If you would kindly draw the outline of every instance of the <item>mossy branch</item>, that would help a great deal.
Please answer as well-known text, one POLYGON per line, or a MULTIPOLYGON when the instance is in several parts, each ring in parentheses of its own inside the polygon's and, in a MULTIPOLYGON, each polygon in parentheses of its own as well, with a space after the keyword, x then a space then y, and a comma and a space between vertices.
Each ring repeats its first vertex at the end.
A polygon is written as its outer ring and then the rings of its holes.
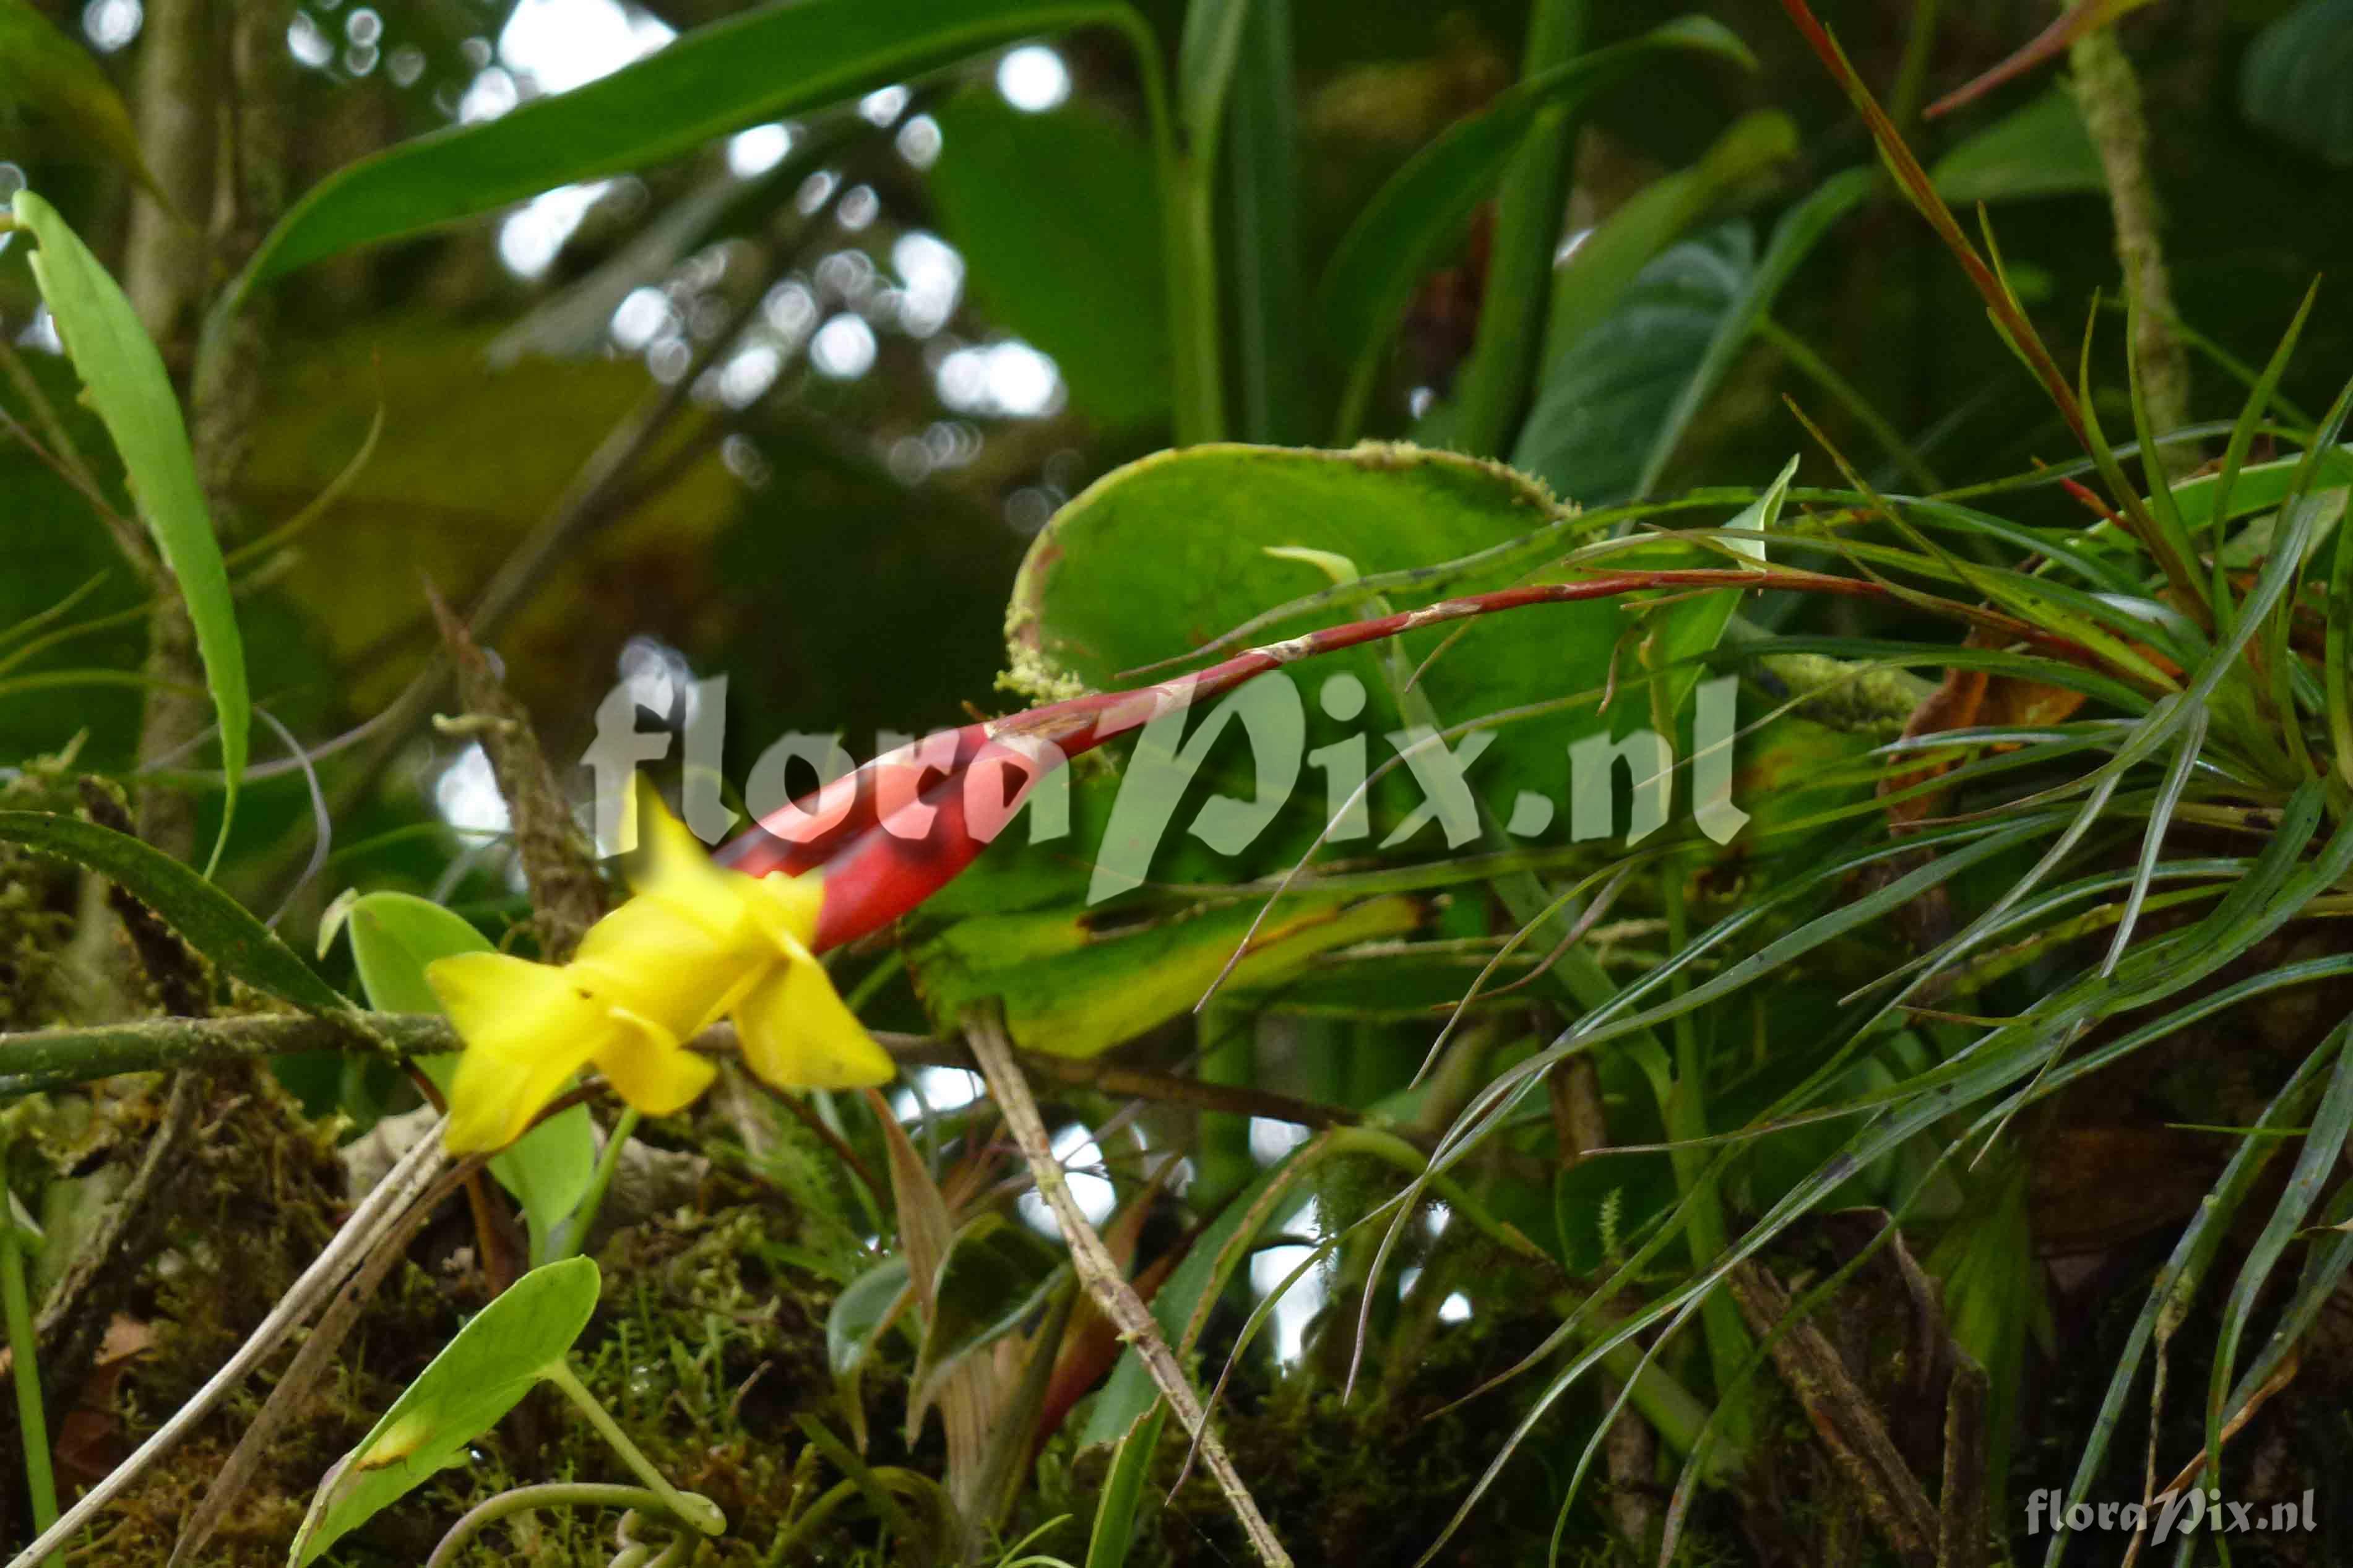
MULTIPOLYGON (((2089 30, 2070 47, 2073 92, 2105 174, 2116 231, 2116 248, 2128 289, 2140 304, 2134 347, 2151 425, 2160 436, 2189 424, 2189 366, 2183 344, 2174 327, 2174 310, 2160 236, 2161 215, 2147 160, 2149 131, 2137 74, 2111 27, 2089 30)), ((2195 467, 2200 458, 2192 446, 2169 443, 2159 449, 2158 459, 2174 478, 2195 467)))
MULTIPOLYGON (((463 1045, 448 1020, 437 1015, 355 1012, 344 1016, 279 1014, 204 1019, 174 1016, 0 1035, 0 1102, 18 1095, 59 1089, 109 1076, 314 1051, 390 1055, 396 1059, 457 1050, 463 1045)), ((1271 1119, 1317 1129, 1357 1124, 1364 1118, 1356 1110, 1265 1091, 1209 1083, 1195 1079, 1081 1060, 1024 1054, 1033 1071, 1064 1084, 1113 1096, 1271 1119)), ((965 1046, 915 1035, 877 1032, 875 1037, 902 1066, 976 1067, 976 1058, 965 1046)), ((695 1038, 693 1049, 732 1056, 738 1047, 733 1025, 721 1023, 695 1038)))

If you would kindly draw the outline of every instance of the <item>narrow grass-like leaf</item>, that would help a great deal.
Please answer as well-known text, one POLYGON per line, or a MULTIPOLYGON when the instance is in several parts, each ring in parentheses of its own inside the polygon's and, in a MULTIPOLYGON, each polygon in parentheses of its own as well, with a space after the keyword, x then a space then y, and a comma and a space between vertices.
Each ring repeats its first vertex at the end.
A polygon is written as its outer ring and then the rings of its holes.
POLYGON ((1228 281, 1235 328, 1234 366, 1240 404, 1240 437, 1269 445, 1303 445, 1317 436, 1308 394, 1306 284, 1299 227, 1299 177, 1290 0, 1250 0, 1246 41, 1233 83, 1226 147, 1229 222, 1227 228, 1228 281))
POLYGON ((2208 1476, 2219 1479, 2223 1422, 2240 1342, 2272 1272, 2334 1173, 2349 1132, 2353 1134, 2353 1055, 2346 1049, 2353 1021, 2339 1025, 2316 1056, 2335 1056, 2336 1068, 2304 1137, 2295 1164, 2269 1219, 2249 1249, 2221 1314, 2210 1383, 2206 1424, 2208 1476))
POLYGON ((2231 498, 2252 447, 2255 432, 2286 368, 2317 294, 2317 281, 2307 289, 2288 326, 2255 383, 2234 424, 2219 468, 2212 480, 2210 513, 2217 524, 2213 576, 2217 605, 2228 603, 2229 586, 2220 548, 2220 522, 2228 517, 2231 498))
POLYGON ((225 782, 223 819, 211 858, 216 865, 227 838, 248 753, 250 710, 243 647, 227 570, 195 470, 178 402, 160 356, 126 297, 93 255, 44 199, 26 190, 14 198, 15 216, 39 242, 30 263, 67 350, 123 463, 129 490, 185 600, 216 710, 225 782))
POLYGON ((2113 973, 2129 943, 2151 880, 2157 872, 2164 837, 2203 747, 2209 723, 2203 710, 2191 710, 2176 743, 2175 752, 2147 821, 2142 848, 2126 905, 2100 972, 2103 977, 2113 973))
POLYGON ((1138 1418, 1120 1439, 1099 1497, 1084 1568, 1124 1568, 1134 1542, 1135 1517, 1166 1415, 1166 1404, 1157 1404, 1138 1418))
POLYGON ((1225 110, 1254 0, 1198 0, 1186 7, 1176 64, 1178 121, 1187 136, 1188 155, 1199 160, 1205 169, 1214 166, 1225 119, 1225 110))
POLYGON ((228 974, 315 1014, 349 1012, 351 1005, 239 903, 188 867, 130 836, 72 817, 42 812, 0 811, 0 840, 17 843, 89 868, 115 881, 150 907, 196 950, 228 974))
MULTIPOLYGON (((2271 1100, 2256 1123, 2257 1133, 2242 1139, 2223 1171, 2185 1226, 2118 1354, 2100 1407, 2086 1436, 2066 1500, 2069 1507, 2085 1500, 2095 1485, 2123 1417, 2125 1406, 2168 1304, 2193 1297, 2229 1233, 2235 1214, 2284 1142, 2263 1133, 2295 1123, 2318 1089, 2325 1055, 2315 1052, 2271 1100)), ((2045 1551, 2043 1568, 2060 1568, 2071 1534, 2062 1524, 2045 1551)))
MULTIPOLYGON (((2155 430, 2147 402, 2140 359, 2142 305, 2137 291, 2128 295, 2126 343, 2128 398, 2143 474, 2148 484, 2147 511, 2169 549, 2187 562, 2194 561, 2196 552, 2185 528, 2182 513, 2175 498, 2159 441, 2160 436, 2171 434, 2155 430)), ((2228 625, 2227 585, 2217 574, 2217 586, 2221 593, 2210 607, 2216 626, 2228 625)))

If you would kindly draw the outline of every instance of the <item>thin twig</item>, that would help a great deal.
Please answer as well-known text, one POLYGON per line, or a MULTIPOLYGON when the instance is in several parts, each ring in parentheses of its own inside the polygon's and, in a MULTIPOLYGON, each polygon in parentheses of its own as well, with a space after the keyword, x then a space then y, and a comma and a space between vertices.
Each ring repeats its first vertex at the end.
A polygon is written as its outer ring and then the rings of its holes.
POLYGON ((195 1427, 299 1326, 441 1173, 448 1160, 441 1137, 446 1117, 412 1148, 361 1204, 315 1259, 228 1361, 144 1443, 79 1500, 55 1525, 9 1562, 5 1568, 30 1568, 69 1541, 195 1427))
POLYGON ((326 1372, 334 1356, 393 1266, 405 1258, 411 1240, 445 1200, 462 1185, 471 1185, 485 1161, 476 1156, 442 1176, 424 1198, 409 1206, 375 1245, 364 1263, 321 1315, 226 1463, 221 1466, 198 1506, 185 1521, 166 1568, 195 1561, 256 1474, 268 1447, 326 1372))
POLYGON ((1191 1436, 1262 1563, 1288 1568, 1292 1561, 1259 1509, 1223 1444, 1210 1426, 1198 1397, 1160 1330, 1071 1193, 1040 1115, 996 1011, 977 1008, 965 1016, 965 1033, 1008 1126, 1031 1170, 1039 1193, 1056 1216, 1077 1273, 1095 1302, 1135 1349, 1155 1383, 1191 1436))

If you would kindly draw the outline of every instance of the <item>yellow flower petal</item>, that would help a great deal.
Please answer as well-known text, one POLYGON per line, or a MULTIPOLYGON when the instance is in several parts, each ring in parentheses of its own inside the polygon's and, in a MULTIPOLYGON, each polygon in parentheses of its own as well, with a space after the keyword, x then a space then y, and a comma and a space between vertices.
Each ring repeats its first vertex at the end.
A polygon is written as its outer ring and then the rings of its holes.
POLYGON ((617 1005, 656 1022, 681 1039, 691 1036, 721 1014, 725 1005, 769 959, 770 949, 738 903, 734 927, 714 931, 702 911, 682 906, 663 893, 649 892, 633 897, 596 923, 585 936, 571 966, 589 974, 617 1005))
POLYGON ((795 942, 795 956, 779 964, 756 984, 733 1012, 746 1064, 765 1081, 780 1088, 853 1088, 883 1083, 894 1076, 894 1064, 841 1001, 824 968, 795 942))
POLYGON ((800 950, 805 958, 807 946, 814 940, 824 898, 822 872, 813 869, 797 876, 776 871, 758 879, 744 878, 754 921, 779 949, 800 950))
POLYGON ((633 892, 662 900, 685 915, 704 923, 720 941, 734 941, 750 915, 745 895, 751 879, 712 865, 704 846, 667 808, 658 793, 631 775, 631 801, 641 826, 638 864, 630 879, 633 892))
POLYGON ((716 1073, 712 1063, 682 1047, 678 1037, 648 1019, 621 1010, 611 1015, 617 1026, 610 1041, 596 1055, 596 1066, 628 1103, 645 1116, 667 1116, 683 1109, 707 1089, 716 1073))
POLYGON ((604 1046, 613 1028, 607 1000, 566 971, 501 954, 466 953, 439 959, 427 966, 425 977, 466 1045, 449 1091, 446 1147, 459 1154, 496 1150, 520 1137, 533 1118, 604 1046))

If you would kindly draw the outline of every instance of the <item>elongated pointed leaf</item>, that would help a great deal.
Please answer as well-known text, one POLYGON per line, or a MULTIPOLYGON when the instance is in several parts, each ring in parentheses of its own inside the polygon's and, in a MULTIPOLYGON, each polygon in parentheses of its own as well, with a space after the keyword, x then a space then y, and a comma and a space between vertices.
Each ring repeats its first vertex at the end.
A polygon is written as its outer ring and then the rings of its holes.
POLYGON ((907 79, 1023 36, 1110 25, 1149 45, 1149 35, 1131 7, 1107 0, 806 0, 759 9, 691 32, 654 55, 573 91, 535 100, 491 121, 449 128, 396 146, 324 180, 277 225, 249 264, 239 290, 338 252, 443 226, 568 183, 593 179, 677 157, 724 133, 907 79))
POLYGON ((194 948, 229 974, 281 999, 315 1013, 346 1012, 349 1003, 236 900, 186 866, 132 837, 73 817, 42 812, 0 811, 0 839, 22 844, 93 869, 120 884, 157 913, 194 948))
POLYGON ((180 407, 160 356, 121 289, 54 209, 38 195, 26 190, 13 201, 16 217, 39 242, 30 263, 69 356, 123 463, 130 492, 185 602, 218 721, 226 798, 216 861, 228 832, 248 751, 250 712, 245 660, 227 574, 196 474, 180 407))
POLYGON ((578 1257, 533 1270, 468 1322, 386 1412, 364 1439, 333 1468, 315 1496, 289 1556, 291 1568, 304 1568, 345 1534, 443 1468, 463 1460, 468 1447, 505 1415, 570 1349, 590 1320, 602 1285, 594 1261, 578 1257))

